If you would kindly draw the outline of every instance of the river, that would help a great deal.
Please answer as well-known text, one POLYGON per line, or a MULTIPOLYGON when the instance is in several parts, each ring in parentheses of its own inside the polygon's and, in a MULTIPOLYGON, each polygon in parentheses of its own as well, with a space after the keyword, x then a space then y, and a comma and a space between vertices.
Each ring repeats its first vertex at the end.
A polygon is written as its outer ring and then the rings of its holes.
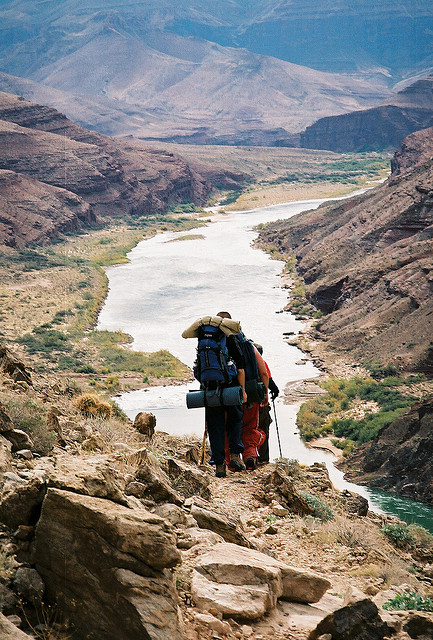
MULTIPOLYGON (((279 205, 238 213, 215 215, 208 226, 188 232, 175 232, 160 234, 139 243, 128 255, 130 263, 108 268, 109 290, 106 302, 99 316, 98 329, 121 330, 133 335, 133 348, 148 352, 167 349, 190 367, 194 361, 196 340, 181 339, 181 332, 198 317, 227 309, 235 319, 240 319, 244 333, 262 345, 274 379, 282 391, 288 382, 316 377, 320 373, 311 361, 299 364, 305 356, 300 350, 286 342, 283 335, 292 332, 296 335, 304 325, 290 313, 281 311, 287 302, 287 291, 279 287, 282 262, 270 259, 267 254, 250 246, 258 234, 252 228, 258 224, 291 217, 304 210, 318 207, 325 200, 307 200, 279 205)), ((303 445, 296 427, 297 405, 284 405, 281 396, 276 401, 277 423, 271 424, 270 451, 272 459, 279 456, 277 426, 284 458, 296 458, 302 463, 326 462, 333 485, 340 489, 347 488, 368 498, 372 509, 378 511, 383 509, 404 519, 411 518, 418 520, 413 514, 420 509, 421 524, 433 531, 433 509, 410 502, 398 510, 387 502, 381 495, 345 481, 342 473, 334 467, 334 455, 303 445)), ((156 387, 122 394, 115 400, 132 420, 139 411, 150 411, 157 416, 157 429, 173 434, 195 434, 202 437, 204 426, 204 409, 186 409, 185 396, 188 389, 198 388, 198 384, 156 387)))

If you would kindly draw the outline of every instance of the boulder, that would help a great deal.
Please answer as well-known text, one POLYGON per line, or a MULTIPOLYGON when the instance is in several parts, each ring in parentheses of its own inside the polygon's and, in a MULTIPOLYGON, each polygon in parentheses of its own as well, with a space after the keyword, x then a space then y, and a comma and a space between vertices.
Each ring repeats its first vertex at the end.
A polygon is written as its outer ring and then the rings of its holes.
POLYGON ((296 488, 292 478, 288 477, 281 467, 277 467, 272 473, 265 477, 264 482, 264 488, 265 494, 273 494, 281 505, 287 508, 292 513, 304 516, 307 515, 312 515, 313 511, 312 507, 308 504, 306 500, 296 488))
POLYGON ((31 640, 32 636, 28 635, 22 631, 11 622, 4 615, 0 613, 0 638, 3 640, 31 640))
POLYGON ((333 640, 382 640, 388 637, 390 633, 388 626, 380 617, 377 606, 368 598, 364 598, 347 606, 341 608, 327 615, 308 636, 308 640, 317 640, 325 634, 330 634, 333 640))
POLYGON ((125 482, 122 474, 113 467, 110 457, 102 455, 80 456, 61 455, 56 458, 54 469, 49 472, 47 482, 49 487, 68 490, 80 494, 108 499, 121 504, 125 503, 123 492, 125 482))
POLYGON ((409 612, 407 621, 404 625, 403 628, 411 638, 433 638, 433 613, 415 612, 409 612))
POLYGON ((184 496, 188 498, 194 495, 200 496, 207 500, 211 497, 209 486, 210 482, 209 474, 206 473, 189 464, 173 458, 167 459, 167 469, 172 485, 184 496))
POLYGON ((360 495, 356 493, 351 492, 346 489, 342 491, 341 495, 344 500, 343 506, 348 513, 362 517, 367 515, 369 508, 369 504, 367 499, 360 495))
POLYGON ((24 382, 29 385, 32 385, 31 377, 24 364, 20 361, 4 346, 0 344, 0 370, 4 371, 8 375, 16 382, 24 382))
POLYGON ((3 434, 4 432, 11 431, 14 427, 14 425, 6 410, 4 406, 1 402, 0 405, 0 434, 3 434))
POLYGON ((46 490, 46 485, 41 479, 34 477, 27 481, 22 481, 18 476, 16 481, 11 474, 4 486, 0 496, 0 521, 10 528, 15 530, 21 525, 31 525, 35 523, 39 515, 40 509, 46 490))
POLYGON ((11 443, 7 439, 0 435, 0 474, 5 472, 11 469, 11 463, 12 459, 11 450, 11 443))
POLYGON ((136 480, 144 485, 144 491, 142 495, 138 495, 134 493, 137 497, 151 500, 157 503, 164 502, 169 502, 180 505, 183 503, 183 499, 179 493, 174 490, 167 475, 161 468, 157 459, 153 456, 144 451, 141 451, 141 463, 135 475, 136 480))
POLYGON ((174 504, 167 503, 159 505, 152 510, 152 512, 161 517, 167 520, 175 526, 187 526, 189 519, 193 520, 182 508, 174 504))
POLYGON ((209 548, 215 545, 215 544, 224 542, 224 539, 213 531, 196 528, 188 528, 179 533, 177 545, 179 549, 189 549, 199 544, 204 544, 209 548))
POLYGON ((227 542, 250 548, 251 544, 242 531, 240 522, 231 517, 227 514, 221 511, 217 512, 208 507, 204 507, 198 504, 193 503, 191 506, 191 514, 197 523, 199 527, 210 530, 218 534, 227 542))
POLYGON ((33 449, 34 445, 31 439, 26 432, 20 429, 13 429, 10 431, 4 432, 3 436, 10 441, 12 445, 12 453, 25 449, 33 449))
POLYGON ((207 610, 213 607, 224 616, 250 620, 258 619, 275 607, 279 598, 304 603, 317 602, 331 585, 329 581, 315 574, 291 567, 267 555, 254 550, 248 550, 233 544, 222 543, 214 546, 212 550, 198 558, 193 574, 192 583, 192 596, 198 607, 207 610))
POLYGON ((155 431, 156 425, 156 417, 152 413, 140 412, 135 418, 133 425, 138 432, 147 437, 150 438, 152 437, 155 431))
POLYGON ((45 591, 45 585, 40 575, 34 568, 26 567, 19 567, 16 572, 13 582, 13 587, 18 596, 24 598, 25 600, 34 604, 39 604, 42 602, 45 591))
POLYGON ((76 628, 78 637, 101 638, 105 640, 118 640, 120 628, 122 640, 135 640, 140 637, 155 640, 179 640, 183 638, 172 567, 180 562, 180 553, 176 546, 176 538, 172 525, 144 509, 132 510, 106 499, 74 494, 68 491, 49 489, 44 501, 40 519, 36 529, 34 559, 36 568, 46 582, 48 599, 58 604, 65 615, 70 618, 76 628))

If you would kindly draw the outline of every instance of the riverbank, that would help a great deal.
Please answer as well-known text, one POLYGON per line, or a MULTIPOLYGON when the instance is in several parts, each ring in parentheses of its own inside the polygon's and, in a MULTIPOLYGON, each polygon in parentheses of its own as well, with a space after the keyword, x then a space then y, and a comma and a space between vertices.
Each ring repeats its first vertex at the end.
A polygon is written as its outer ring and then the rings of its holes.
POLYGON ((150 354, 138 353, 130 348, 132 337, 122 332, 99 332, 94 330, 100 310, 106 299, 109 284, 104 267, 127 262, 126 254, 142 240, 161 232, 194 229, 205 224, 198 213, 195 217, 181 214, 151 216, 135 220, 131 219, 101 220, 100 226, 70 237, 52 246, 21 250, 4 247, 0 248, 0 286, 2 330, 0 336, 2 342, 17 353, 21 359, 30 360, 35 371, 66 380, 81 388, 111 394, 120 390, 132 389, 190 379, 190 370, 166 351, 150 354))

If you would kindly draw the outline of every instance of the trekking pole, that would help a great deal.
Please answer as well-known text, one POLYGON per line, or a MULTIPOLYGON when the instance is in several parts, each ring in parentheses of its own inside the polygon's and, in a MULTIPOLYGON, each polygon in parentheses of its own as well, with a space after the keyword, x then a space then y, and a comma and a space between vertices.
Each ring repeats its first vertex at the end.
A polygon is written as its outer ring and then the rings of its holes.
POLYGON ((207 424, 205 424, 205 428, 203 437, 201 451, 200 460, 200 464, 203 465, 204 465, 205 457, 206 443, 207 433, 207 424))
POLYGON ((273 405, 275 422, 276 430, 278 441, 280 456, 281 459, 282 457, 282 452, 280 438, 277 419, 275 403, 273 396, 272 398, 272 403, 273 405))

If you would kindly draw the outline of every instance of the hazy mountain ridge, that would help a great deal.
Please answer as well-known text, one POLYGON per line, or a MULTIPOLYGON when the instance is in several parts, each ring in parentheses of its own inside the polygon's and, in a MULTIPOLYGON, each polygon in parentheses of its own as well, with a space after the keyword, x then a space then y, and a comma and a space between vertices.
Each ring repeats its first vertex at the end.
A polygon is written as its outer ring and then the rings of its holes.
POLYGON ((300 134, 300 145, 306 148, 325 149, 340 152, 391 149, 397 148, 405 137, 415 131, 433 126, 433 74, 425 78, 421 79, 406 87, 391 97, 382 105, 361 111, 355 111, 338 116, 331 116, 320 119, 300 134))
MULTIPOLYGON (((276 245, 284 252, 294 253, 307 286, 307 296, 324 314, 318 325, 317 337, 326 340, 332 349, 343 352, 355 360, 389 362, 404 370, 420 371, 431 377, 433 373, 433 351, 431 343, 433 332, 433 319, 431 311, 431 298, 433 290, 432 246, 433 228, 433 194, 431 186, 433 180, 432 133, 432 129, 412 136, 411 147, 418 145, 420 164, 393 176, 383 185, 363 195, 301 214, 287 221, 269 225, 261 234, 262 240, 276 245)), ((393 167, 402 166, 403 147, 393 167)))
POLYGON ((211 8, 203 2, 149 4, 140 2, 124 5, 112 1, 101 11, 89 2, 78 7, 75 2, 63 2, 53 7, 42 7, 37 14, 31 2, 23 0, 13 4, 13 11, 3 12, 3 44, 0 48, 0 68, 6 73, 31 79, 64 93, 64 97, 47 92, 48 104, 63 108, 67 115, 89 127, 114 135, 132 134, 140 137, 183 141, 260 144, 297 144, 294 135, 321 117, 372 106, 390 95, 386 80, 375 73, 341 75, 325 73, 267 55, 265 50, 258 55, 245 49, 223 46, 205 40, 200 33, 187 35, 176 33, 176 19, 229 29, 254 22, 258 3, 250 3, 247 10, 238 3, 217 3, 211 8), (93 100, 95 115, 91 113, 93 100))

